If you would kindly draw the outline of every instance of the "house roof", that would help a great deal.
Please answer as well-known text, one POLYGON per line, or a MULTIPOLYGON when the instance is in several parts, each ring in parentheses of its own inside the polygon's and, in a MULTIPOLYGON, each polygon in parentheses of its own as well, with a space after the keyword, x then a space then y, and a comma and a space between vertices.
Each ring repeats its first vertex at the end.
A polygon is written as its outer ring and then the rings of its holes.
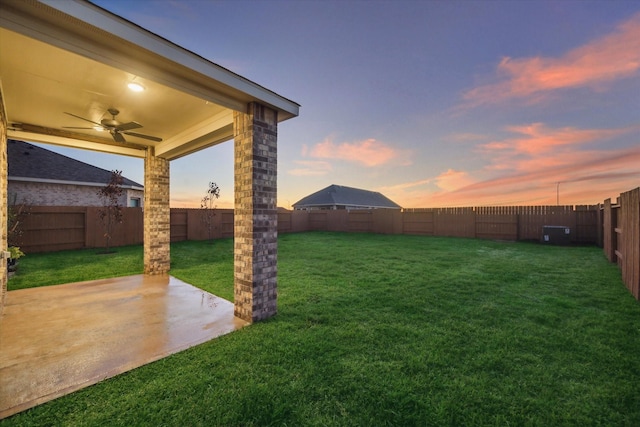
POLYGON ((279 122, 298 116, 299 104, 216 64, 86 0, 0 0, 0 73, 2 77, 2 102, 6 116, 8 138, 33 142, 52 144, 143 158, 151 149, 156 157, 172 160, 233 139, 233 112, 246 112, 248 103, 255 102, 275 110, 279 122), (112 121, 111 109, 119 110, 116 121, 124 125, 118 134, 126 143, 104 131, 103 120, 112 121), (127 88, 127 83, 140 83, 146 90, 134 93, 127 88))
MULTIPOLYGON (((106 185, 110 180, 111 172, 97 167, 22 141, 8 140, 7 148, 8 174, 9 180, 15 180, 45 182, 70 183, 90 185, 95 184, 106 185)), ((123 177, 123 187, 129 187, 143 189, 143 185, 123 177)))
POLYGON ((293 204, 293 208, 308 207, 333 206, 347 206, 367 208, 393 208, 398 209, 402 207, 400 206, 382 194, 377 192, 337 185, 333 184, 310 195, 293 204))

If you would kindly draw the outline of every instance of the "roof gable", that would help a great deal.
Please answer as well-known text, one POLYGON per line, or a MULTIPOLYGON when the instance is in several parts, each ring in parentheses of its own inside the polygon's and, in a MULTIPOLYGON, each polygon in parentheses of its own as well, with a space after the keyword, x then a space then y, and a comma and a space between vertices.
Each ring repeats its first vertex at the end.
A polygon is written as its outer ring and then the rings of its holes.
POLYGON ((333 184, 310 195, 293 204, 294 207, 331 206, 345 206, 381 208, 390 208, 401 209, 399 205, 389 199, 381 193, 372 191, 337 185, 333 184))
MULTIPOLYGON (((78 183, 86 183, 107 184, 111 177, 111 171, 99 168, 26 142, 11 140, 7 140, 8 178, 26 178, 34 180, 41 180, 64 181, 78 183)), ((143 185, 123 177, 123 186, 143 188, 143 185)))

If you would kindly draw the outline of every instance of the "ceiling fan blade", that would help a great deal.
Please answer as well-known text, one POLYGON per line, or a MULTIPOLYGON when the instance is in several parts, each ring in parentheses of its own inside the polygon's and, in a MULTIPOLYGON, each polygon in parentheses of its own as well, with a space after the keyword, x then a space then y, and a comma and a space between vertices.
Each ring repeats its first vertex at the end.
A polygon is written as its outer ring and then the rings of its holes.
POLYGON ((64 113, 66 114, 79 119, 92 123, 101 127, 104 126, 100 123, 96 122, 93 121, 71 113, 65 112, 64 113))
POLYGON ((124 134, 149 140, 157 142, 161 142, 162 140, 162 138, 137 133, 131 132, 123 132, 124 134))
POLYGON ((64 126, 61 128, 68 129, 83 129, 90 130, 95 128, 89 127, 74 127, 68 126, 64 126))
POLYGON ((113 138, 116 142, 123 143, 127 142, 126 141, 122 134, 121 134, 117 131, 113 130, 115 131, 111 131, 111 134, 113 138))
POLYGON ((143 126, 142 125, 134 121, 126 123, 122 124, 121 124, 117 126, 116 127, 117 130, 122 131, 126 131, 134 129, 140 128, 143 126))

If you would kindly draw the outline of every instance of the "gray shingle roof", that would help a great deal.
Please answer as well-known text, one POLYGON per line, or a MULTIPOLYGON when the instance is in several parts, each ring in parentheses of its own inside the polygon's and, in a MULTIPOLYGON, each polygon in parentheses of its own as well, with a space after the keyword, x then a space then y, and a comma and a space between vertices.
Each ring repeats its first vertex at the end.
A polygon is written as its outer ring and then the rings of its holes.
MULTIPOLYGON (((48 180, 91 183, 107 184, 111 176, 111 172, 48 150, 32 144, 20 141, 7 140, 8 172, 9 178, 24 178, 48 180)), ((144 188, 142 185, 124 177, 123 186, 144 188)))
POLYGON ((351 207, 374 208, 391 208, 400 209, 401 207, 397 204, 378 192, 337 185, 333 184, 310 195, 293 204, 293 208, 312 207, 326 207, 330 206, 343 207, 349 206, 351 207))

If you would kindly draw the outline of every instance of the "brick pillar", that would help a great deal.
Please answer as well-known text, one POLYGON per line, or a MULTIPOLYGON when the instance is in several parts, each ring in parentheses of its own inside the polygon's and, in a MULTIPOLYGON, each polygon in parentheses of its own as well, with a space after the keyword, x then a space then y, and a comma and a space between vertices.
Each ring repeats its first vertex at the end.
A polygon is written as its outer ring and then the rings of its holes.
MULTIPOLYGON (((0 252, 6 251, 8 245, 7 238, 8 232, 7 228, 8 202, 8 195, 7 191, 8 179, 7 148, 7 138, 6 134, 7 126, 6 116, 4 110, 4 106, 1 90, 0 93, 0 252)), ((7 289, 7 260, 5 256, 0 256, 0 317, 3 311, 7 289)))
POLYGON ((169 161, 155 156, 153 148, 151 146, 147 151, 145 159, 144 196, 143 216, 144 220, 144 274, 167 274, 170 269, 170 167, 169 161))
POLYGON ((247 109, 247 113, 234 112, 234 155, 235 179, 234 244, 234 295, 235 315, 249 322, 264 320, 277 314, 277 111, 256 103, 249 103, 247 109))

